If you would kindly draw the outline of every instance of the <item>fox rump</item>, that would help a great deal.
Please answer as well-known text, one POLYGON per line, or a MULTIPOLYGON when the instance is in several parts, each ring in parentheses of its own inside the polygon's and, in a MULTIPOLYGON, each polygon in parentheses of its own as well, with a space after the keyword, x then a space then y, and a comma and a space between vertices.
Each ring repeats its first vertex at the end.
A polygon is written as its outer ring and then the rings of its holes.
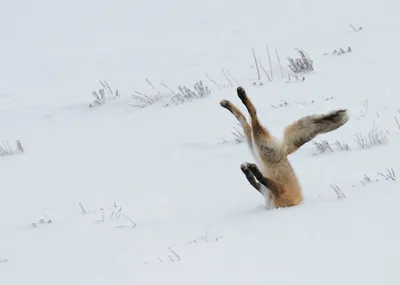
POLYGON ((303 195, 301 186, 294 170, 288 159, 288 155, 292 154, 302 146, 320 134, 327 133, 335 130, 344 125, 349 119, 348 113, 346 109, 341 109, 332 111, 326 114, 315 114, 303 117, 297 120, 285 128, 282 142, 276 138, 260 123, 256 109, 246 92, 242 87, 237 87, 237 95, 246 108, 250 116, 250 124, 243 114, 234 104, 227 100, 220 101, 220 105, 232 113, 237 119, 241 125, 244 131, 245 138, 252 154, 260 167, 253 163, 244 163, 240 165, 241 170, 251 185, 267 199, 267 198, 274 203, 275 207, 286 207, 298 205, 303 201, 303 195))

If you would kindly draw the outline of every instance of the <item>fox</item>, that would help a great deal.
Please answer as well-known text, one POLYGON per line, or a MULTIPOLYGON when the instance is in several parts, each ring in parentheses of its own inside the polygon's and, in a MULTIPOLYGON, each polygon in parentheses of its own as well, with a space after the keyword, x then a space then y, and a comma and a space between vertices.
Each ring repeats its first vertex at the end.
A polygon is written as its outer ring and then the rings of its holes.
POLYGON ((245 139, 253 157, 257 163, 244 162, 239 166, 248 182, 251 186, 264 196, 265 200, 269 207, 281 208, 295 206, 301 204, 304 200, 302 187, 296 174, 288 158, 289 155, 294 153, 302 146, 321 134, 327 133, 335 130, 341 127, 349 121, 348 109, 337 109, 325 114, 314 114, 303 117, 293 122, 284 129, 284 135, 281 141, 274 137, 266 127, 262 125, 258 117, 256 109, 243 87, 239 86, 236 91, 239 98, 246 108, 250 117, 250 124, 239 109, 231 102, 225 99, 220 101, 220 106, 227 110, 234 115, 242 127, 245 139))

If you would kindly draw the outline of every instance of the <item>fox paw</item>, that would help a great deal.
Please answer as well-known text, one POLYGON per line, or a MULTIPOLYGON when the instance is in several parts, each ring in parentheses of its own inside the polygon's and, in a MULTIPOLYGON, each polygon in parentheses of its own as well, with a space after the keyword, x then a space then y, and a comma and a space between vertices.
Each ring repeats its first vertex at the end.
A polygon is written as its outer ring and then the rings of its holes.
POLYGON ((256 164, 252 163, 248 163, 247 162, 246 167, 253 172, 260 172, 258 166, 256 164))
POLYGON ((257 167, 254 163, 250 163, 246 162, 247 163, 242 163, 240 166, 240 167, 242 171, 251 170, 251 168, 257 168, 257 167))
POLYGON ((248 166, 247 167, 248 163, 242 163, 240 166, 241 170, 243 171, 247 170, 248 166))
POLYGON ((225 108, 229 110, 231 105, 231 102, 228 100, 222 100, 221 99, 220 104, 223 108, 225 108))
POLYGON ((247 97, 246 91, 241 87, 240 86, 237 88, 237 92, 238 96, 242 101, 246 99, 247 97))

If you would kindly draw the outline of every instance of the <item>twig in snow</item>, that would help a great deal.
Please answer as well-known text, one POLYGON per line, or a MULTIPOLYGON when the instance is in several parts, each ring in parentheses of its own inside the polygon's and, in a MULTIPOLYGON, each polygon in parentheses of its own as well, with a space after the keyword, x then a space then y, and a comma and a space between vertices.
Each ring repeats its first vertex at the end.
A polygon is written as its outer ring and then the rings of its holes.
POLYGON ((20 141, 18 139, 16 142, 17 147, 17 151, 20 152, 24 152, 24 150, 22 146, 20 141))
POLYGON ((279 55, 277 49, 275 49, 277 58, 278 60, 279 65, 280 69, 280 71, 282 79, 284 79, 283 70, 282 72, 282 67, 279 55))
POLYGON ((364 184, 370 183, 372 181, 370 177, 365 174, 364 175, 363 181, 361 181, 361 183, 364 187, 366 185, 364 184))
POLYGON ((397 124, 399 131, 400 129, 400 124, 397 118, 398 117, 394 117, 397 124))
POLYGON ((301 74, 303 75, 305 73, 314 71, 313 62, 313 61, 306 52, 302 50, 296 49, 300 56, 298 58, 286 57, 289 62, 289 63, 288 67, 293 74, 301 74))
POLYGON ((205 74, 206 77, 215 85, 220 89, 221 89, 220 85, 219 85, 212 79, 211 78, 208 74, 205 74))
POLYGON ((363 135, 359 133, 355 134, 355 136, 354 140, 360 147, 364 149, 385 144, 389 141, 388 140, 387 136, 384 131, 379 129, 374 124, 372 130, 367 134, 369 135, 363 135))
POLYGON ((105 89, 112 95, 114 95, 114 93, 107 82, 105 81, 100 80, 100 83, 103 87, 105 89))
POLYGON ((162 106, 167 107, 173 105, 177 105, 181 104, 195 100, 207 97, 211 94, 211 91, 208 86, 204 85, 202 81, 199 81, 194 84, 193 89, 188 88, 184 85, 185 86, 178 86, 178 93, 175 95, 169 98, 170 103, 165 104, 162 106))
POLYGON ((179 261, 181 261, 180 255, 175 252, 171 247, 168 247, 168 248, 173 254, 177 259, 179 261))
POLYGON ((264 72, 269 82, 272 82, 271 78, 270 78, 268 73, 261 63, 258 59, 256 59, 260 66, 264 72))
POLYGON ((225 70, 228 75, 235 81, 238 86, 240 86, 240 84, 232 75, 228 70, 225 70))
POLYGON ((83 213, 86 214, 87 212, 84 207, 82 203, 80 202, 79 201, 79 205, 83 213))
POLYGON ((223 69, 221 69, 221 70, 228 82, 231 86, 232 88, 233 86, 233 84, 231 82, 223 69))
POLYGON ((393 168, 390 169, 386 168, 387 172, 387 174, 383 174, 378 172, 378 174, 385 178, 385 180, 391 180, 395 181, 396 180, 396 176, 395 172, 393 168))
POLYGON ((133 92, 139 95, 135 95, 133 94, 131 95, 133 99, 134 99, 141 103, 136 105, 130 104, 132 107, 145 108, 150 106, 161 100, 161 96, 162 95, 158 94, 151 96, 147 95, 143 93, 137 92, 139 91, 135 91, 133 92))
POLYGON ((128 216, 124 215, 122 215, 125 219, 131 223, 131 226, 127 226, 123 225, 119 226, 117 226, 113 229, 120 228, 118 229, 123 228, 134 228, 138 225, 136 223, 131 220, 128 216))
POLYGON ((331 152, 333 152, 333 150, 331 146, 328 141, 324 140, 326 141, 316 142, 318 141, 313 141, 313 144, 316 146, 320 153, 324 153, 328 151, 331 152))
POLYGON ((122 216, 129 221, 132 225, 134 227, 136 227, 136 223, 133 222, 130 218, 125 215, 122 216))
POLYGON ((110 216, 110 220, 111 219, 114 217, 115 219, 119 219, 121 215, 122 207, 119 207, 115 204, 117 203, 114 203, 114 207, 119 209, 115 212, 113 210, 110 216))
POLYGON ((261 79, 258 65, 258 61, 256 57, 254 49, 252 49, 253 53, 253 55, 257 71, 258 79, 259 80, 261 79))
POLYGON ((343 150, 349 151, 350 149, 349 145, 345 144, 347 143, 342 142, 342 143, 338 141, 335 142, 335 143, 338 149, 343 150))
POLYGON ((108 101, 110 100, 114 100, 118 97, 120 96, 119 90, 117 88, 114 94, 114 92, 110 87, 108 83, 104 80, 104 81, 101 80, 99 81, 103 88, 101 88, 96 92, 97 91, 92 92, 92 94, 95 98, 95 99, 89 106, 90 108, 100 106, 104 104, 108 101))
POLYGON ((234 127, 234 132, 231 132, 231 133, 235 138, 235 142, 239 144, 240 143, 241 143, 245 141, 245 137, 243 131, 243 129, 241 129, 234 127))
POLYGON ((357 29, 351 24, 348 25, 353 29, 353 31, 357 32, 363 29, 364 28, 360 27, 357 29))
POLYGON ((342 199, 346 198, 345 194, 341 188, 337 185, 336 184, 334 185, 330 185, 330 187, 334 190, 336 194, 338 199, 342 199))
POLYGON ((361 117, 367 116, 366 115, 368 111, 368 99, 366 99, 362 102, 362 106, 363 108, 361 110, 361 117))
POLYGON ((0 144, 0 157, 2 156, 6 156, 21 153, 25 152, 19 140, 18 140, 15 142, 16 148, 12 147, 8 141, 0 144))
POLYGON ((223 236, 219 236, 213 237, 211 238, 208 232, 208 229, 206 229, 206 233, 204 235, 200 236, 193 240, 186 242, 188 244, 198 243, 202 241, 207 242, 216 242, 223 238, 223 236))
POLYGON ((102 208, 99 209, 102 211, 101 218, 101 220, 97 220, 98 223, 101 223, 105 221, 105 218, 104 209, 102 208))
POLYGON ((146 81, 158 94, 162 93, 149 81, 146 77, 146 81))
POLYGON ((163 83, 160 84, 162 85, 166 88, 174 95, 176 95, 176 94, 170 87, 163 83))
POLYGON ((269 50, 269 48, 267 45, 267 52, 269 61, 270 71, 271 76, 271 80, 273 80, 273 74, 272 67, 272 63, 269 50))
POLYGON ((234 140, 228 140, 221 138, 219 143, 222 144, 232 143, 239 144, 244 142, 245 141, 245 137, 244 134, 243 129, 239 123, 238 122, 238 127, 234 127, 234 131, 233 131, 230 133, 234 136, 234 140))
POLYGON ((52 220, 48 218, 48 217, 45 213, 43 217, 44 218, 42 218, 37 221, 32 222, 32 227, 37 228, 38 225, 41 224, 48 224, 52 223, 52 220))

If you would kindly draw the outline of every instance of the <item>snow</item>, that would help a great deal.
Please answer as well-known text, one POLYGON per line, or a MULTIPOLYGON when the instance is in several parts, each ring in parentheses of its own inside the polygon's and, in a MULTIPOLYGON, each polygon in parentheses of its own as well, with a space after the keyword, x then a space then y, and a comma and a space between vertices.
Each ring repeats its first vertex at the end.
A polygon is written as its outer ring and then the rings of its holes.
POLYGON ((323 284, 400 284, 397 267, 400 256, 398 218, 400 211, 399 181, 383 178, 389 168, 399 172, 400 162, 397 155, 400 133, 395 117, 400 120, 400 90, 397 73, 399 42, 399 1, 316 0, 182 1, 54 1, 4 1, 0 14, 0 31, 2 38, 0 53, 0 146, 20 140, 24 151, 0 157, 0 284, 14 285, 37 284, 107 285, 112 284, 323 284), (236 94, 236 82, 230 87, 220 69, 228 70, 246 90, 256 106, 261 121, 278 138, 282 137, 283 128, 300 117, 341 108, 349 109, 350 119, 341 129, 316 137, 315 142, 328 141, 333 147, 336 140, 348 144, 351 149, 320 153, 312 141, 289 157, 304 189, 305 202, 292 208, 266 209, 264 198, 250 186, 240 170, 240 163, 254 161, 245 143, 235 144, 232 132, 237 120, 219 105, 219 100, 228 99, 245 111, 236 94), (277 48, 283 67, 287 65, 286 56, 297 56, 295 48, 304 49, 314 61, 315 72, 305 74, 305 81, 288 81, 281 78, 275 53, 277 48), (163 108, 173 94, 162 83, 176 91, 178 85, 192 86, 200 80, 212 90, 209 97, 163 108), (88 108, 94 99, 92 92, 102 88, 98 80, 105 80, 122 95, 98 107, 88 108), (162 100, 146 108, 134 108, 131 96, 135 91, 155 95, 146 78, 161 92, 162 100), (374 126, 387 136, 387 143, 363 149, 354 140, 358 133, 367 136, 374 126), (269 83, 261 70, 263 86, 252 86, 257 80, 252 49, 269 73, 267 45, 272 54, 274 81, 269 83), (353 51, 340 56, 322 54, 349 47, 353 51), (342 190, 346 197, 339 200, 333 188, 335 184, 342 190), (226 87, 219 89, 204 74, 226 87), (355 32, 348 24, 364 29, 355 32))

